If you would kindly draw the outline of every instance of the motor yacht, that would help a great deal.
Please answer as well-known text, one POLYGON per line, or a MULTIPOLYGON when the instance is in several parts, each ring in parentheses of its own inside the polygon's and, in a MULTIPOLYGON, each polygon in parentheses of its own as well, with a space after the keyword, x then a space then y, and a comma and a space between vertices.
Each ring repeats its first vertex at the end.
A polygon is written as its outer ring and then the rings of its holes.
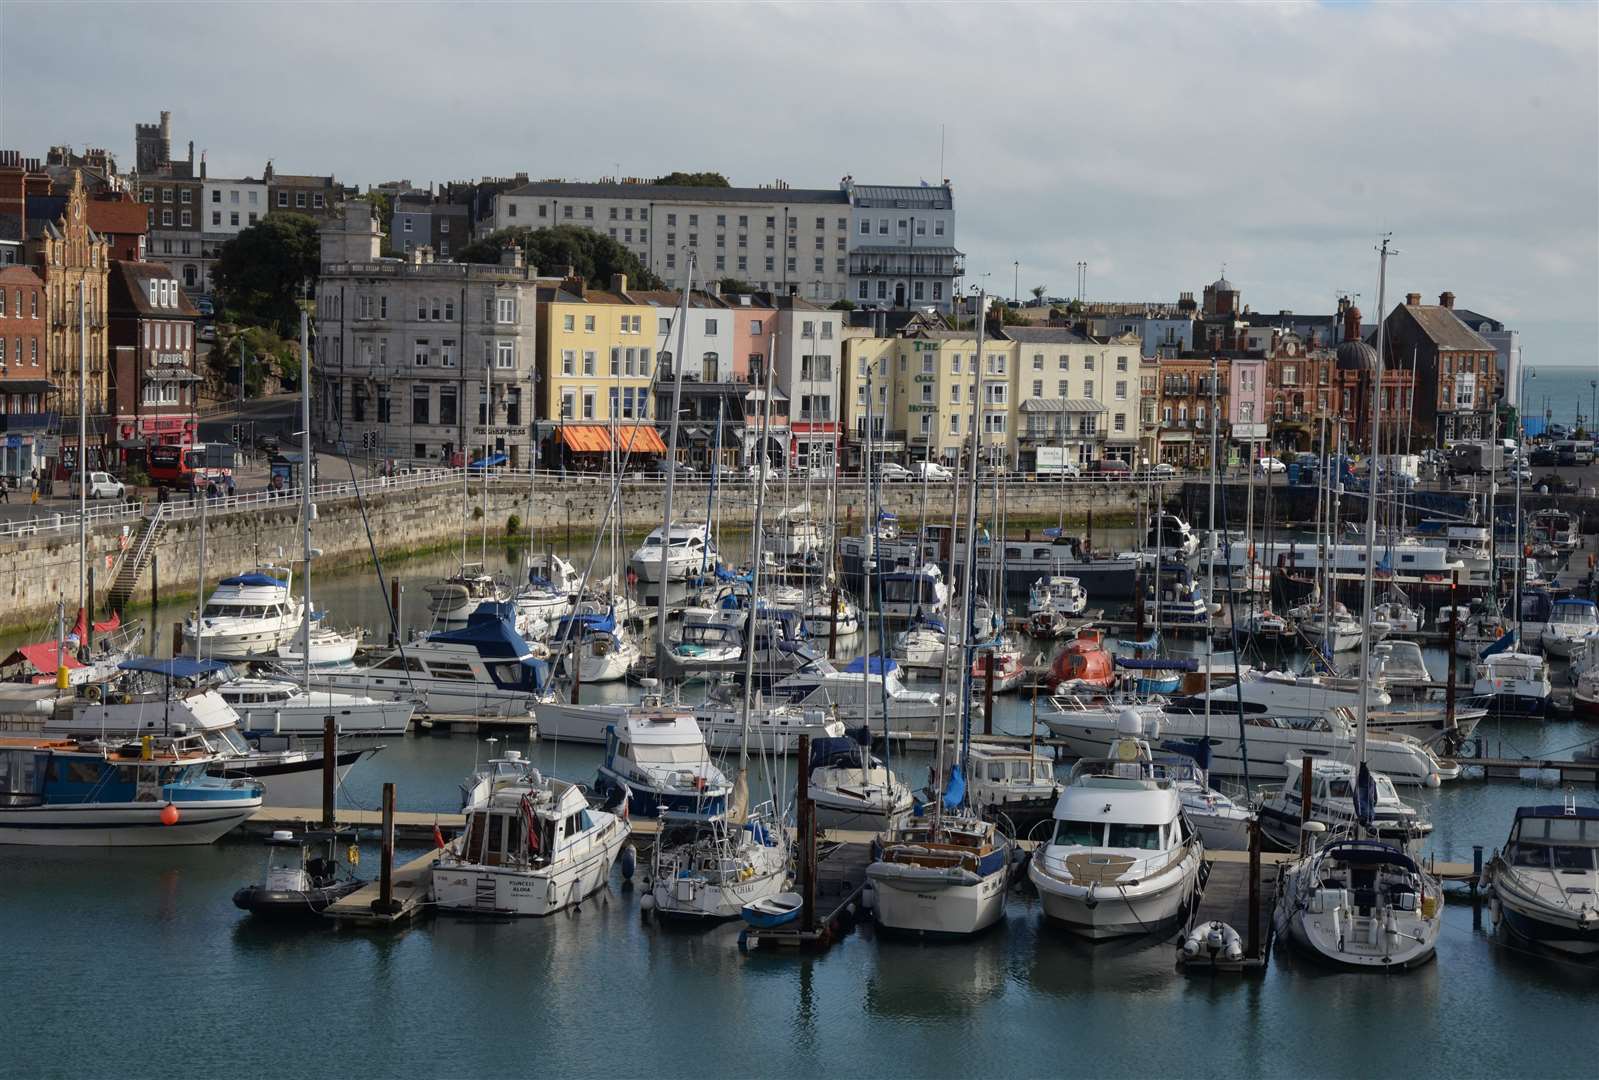
POLYGON ((640 582, 657 584, 662 580, 663 546, 666 581, 680 581, 699 575, 716 566, 718 562, 717 551, 708 524, 675 522, 668 527, 657 527, 629 557, 628 567, 640 582))
POLYGON ((1574 598, 1566 598, 1554 602, 1540 637, 1540 645, 1546 656, 1569 659, 1581 652, 1588 638, 1599 635, 1599 607, 1594 601, 1574 598))
POLYGON ((216 693, 237 713, 239 728, 247 736, 322 736, 326 718, 333 717, 340 737, 402 735, 407 731, 417 706, 415 700, 379 699, 360 694, 321 689, 307 690, 286 678, 243 677, 220 682, 216 693))
POLYGON ((1489 894, 1490 912, 1494 924, 1525 942, 1587 959, 1599 954, 1599 808, 1577 805, 1573 796, 1562 804, 1518 807, 1505 848, 1495 852, 1482 877, 1489 894))
MULTIPOLYGON (((1357 771, 1353 765, 1341 761, 1311 760, 1310 820, 1324 823, 1329 834, 1352 835, 1356 821, 1354 797, 1357 771)), ((1416 808, 1400 800, 1389 777, 1374 772, 1376 797, 1373 823, 1365 832, 1417 858, 1434 827, 1416 808)), ((1262 835, 1276 848, 1287 851, 1298 850, 1302 838, 1303 772, 1301 761, 1287 761, 1287 774, 1281 788, 1263 801, 1259 813, 1262 835)))
POLYGON ((692 711, 659 703, 629 708, 619 724, 608 727, 604 756, 595 783, 596 791, 606 796, 626 795, 632 815, 653 818, 668 810, 714 815, 724 812, 731 787, 726 776, 710 761, 710 752, 692 711))
POLYGON ((304 616, 303 602, 291 592, 292 572, 287 568, 265 565, 248 572, 223 579, 198 613, 184 622, 182 633, 183 647, 198 656, 226 659, 246 659, 271 655, 299 634, 304 616))

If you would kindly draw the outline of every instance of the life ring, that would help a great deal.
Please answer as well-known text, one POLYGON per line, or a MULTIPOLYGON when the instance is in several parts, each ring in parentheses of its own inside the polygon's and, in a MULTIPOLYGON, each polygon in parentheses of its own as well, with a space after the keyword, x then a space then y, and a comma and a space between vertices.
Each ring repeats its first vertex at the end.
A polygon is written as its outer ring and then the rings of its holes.
POLYGON ((101 689, 98 685, 91 685, 84 687, 83 694, 86 700, 97 704, 101 699, 101 689))

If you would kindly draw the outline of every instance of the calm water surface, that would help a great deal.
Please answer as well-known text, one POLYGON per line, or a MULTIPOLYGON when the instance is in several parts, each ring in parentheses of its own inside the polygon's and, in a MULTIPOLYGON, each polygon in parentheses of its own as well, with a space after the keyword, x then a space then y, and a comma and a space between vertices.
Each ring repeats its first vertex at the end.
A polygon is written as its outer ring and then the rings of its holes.
MULTIPOLYGON (((1044 923, 1036 900, 1016 894, 1003 924, 977 940, 943 945, 880 939, 865 925, 820 957, 740 953, 735 925, 697 932, 668 931, 640 922, 636 894, 617 889, 572 915, 510 923, 438 917, 391 936, 253 925, 231 905, 232 891, 260 876, 266 849, 244 840, 200 849, 81 851, 0 849, 0 900, 10 996, 0 1072, 3 1077, 338 1076, 961 1076, 1592 1075, 1599 1048, 1592 1026, 1599 971, 1504 946, 1461 895, 1452 894, 1436 964, 1392 977, 1333 974, 1280 948, 1263 980, 1177 976, 1170 941, 1083 943, 1044 923)), ((341 793, 347 805, 375 806, 382 781, 395 780, 405 809, 455 811, 456 786, 487 747, 477 738, 420 735, 392 741, 341 793)), ((1470 861, 1472 844, 1502 844, 1515 805, 1559 800, 1559 792, 1525 783, 1460 781, 1436 791, 1404 793, 1424 804, 1438 826, 1432 845, 1441 858, 1470 861)), ((338 622, 381 626, 387 617, 370 576, 327 576, 317 591, 338 622)), ((1599 736, 1595 728, 1560 722, 1489 729, 1490 750, 1556 753, 1599 736)), ((530 751, 546 771, 592 780, 599 748, 536 744, 530 751)), ((455 556, 400 564, 395 573, 417 587, 455 567, 455 556)), ((999 730, 1026 731, 1029 703, 1012 697, 996 709, 999 730)), ((919 784, 928 755, 896 756, 894 767, 919 784)), ((375 874, 376 851, 366 846, 360 870, 375 874)), ((626 695, 620 687, 590 688, 597 699, 626 695)))

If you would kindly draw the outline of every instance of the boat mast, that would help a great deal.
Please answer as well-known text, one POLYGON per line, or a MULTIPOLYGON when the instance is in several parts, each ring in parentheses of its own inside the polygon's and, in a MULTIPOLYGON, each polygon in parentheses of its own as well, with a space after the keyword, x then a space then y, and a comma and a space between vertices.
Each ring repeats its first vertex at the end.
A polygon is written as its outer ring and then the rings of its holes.
POLYGON ((1214 598, 1216 537, 1215 530, 1215 502, 1218 465, 1218 424, 1216 416, 1218 359, 1213 352, 1211 363, 1210 442, 1210 465, 1207 535, 1210 549, 1208 559, 1209 582, 1206 594, 1206 684, 1203 731, 1207 748, 1210 734, 1213 674, 1214 636, 1209 617, 1209 605, 1214 598))
POLYGON ((484 456, 482 460, 482 529, 481 558, 486 573, 487 565, 486 553, 488 524, 488 474, 492 443, 490 434, 493 425, 494 411, 492 396, 492 374, 495 357, 491 354, 485 364, 484 399, 484 456))
MULTIPOLYGON (((1386 262, 1390 253, 1389 234, 1384 234, 1381 241, 1378 296, 1378 325, 1372 399, 1372 444, 1374 448, 1379 415, 1380 395, 1377 389, 1381 383, 1384 363, 1385 329, 1384 305, 1385 301, 1386 262)), ((1366 552, 1362 602, 1365 618, 1369 619, 1373 602, 1374 580, 1374 561, 1372 557, 1376 531, 1375 458, 1375 453, 1368 477, 1368 491, 1365 539, 1366 552)), ((1369 662, 1371 638, 1363 624, 1360 643, 1358 721, 1356 740, 1357 765, 1364 765, 1366 761, 1369 714, 1369 694, 1366 684, 1369 662)), ((1359 817, 1357 813, 1357 839, 1359 834, 1359 817)))
POLYGON ((667 584, 673 496, 676 470, 676 458, 687 320, 695 254, 691 251, 687 254, 684 281, 677 318, 678 341, 673 363, 673 381, 670 410, 666 477, 663 508, 663 521, 659 567, 656 658, 657 677, 662 676, 667 652, 667 584))
MULTIPOLYGON (((88 475, 86 454, 87 450, 87 345, 86 340, 87 322, 84 304, 84 281, 80 279, 78 287, 79 331, 79 384, 78 393, 79 415, 78 438, 79 510, 79 610, 85 613, 85 634, 79 645, 80 655, 87 659, 88 627, 93 614, 88 609, 87 584, 87 536, 86 532, 88 475)), ((63 659, 58 649, 57 661, 60 665, 63 659)), ((152 611, 152 623, 156 614, 152 611)))
POLYGON ((967 512, 967 544, 966 561, 962 576, 962 592, 965 608, 965 624, 962 628, 962 665, 961 750, 959 762, 963 775, 969 770, 969 755, 971 726, 973 642, 972 631, 975 618, 975 601, 974 597, 978 490, 978 462, 984 412, 983 349, 985 342, 986 289, 979 288, 976 316, 976 350, 973 356, 973 401, 971 421, 971 456, 968 475, 971 486, 967 512))
POLYGON ((300 404, 303 466, 301 488, 301 515, 303 548, 302 583, 304 606, 301 634, 304 687, 308 695, 310 690, 310 623, 312 615, 310 566, 312 555, 310 524, 312 511, 311 492, 311 474, 312 448, 310 428, 310 363, 308 321, 308 314, 302 305, 300 326, 301 383, 300 404))

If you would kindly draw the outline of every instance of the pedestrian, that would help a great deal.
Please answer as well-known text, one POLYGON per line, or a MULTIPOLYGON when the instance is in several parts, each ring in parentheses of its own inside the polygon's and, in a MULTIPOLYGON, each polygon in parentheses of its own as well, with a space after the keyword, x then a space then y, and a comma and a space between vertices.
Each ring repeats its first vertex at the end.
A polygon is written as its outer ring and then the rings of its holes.
POLYGON ((226 493, 230 498, 234 496, 236 492, 235 485, 235 481, 233 476, 230 472, 226 478, 226 493))

